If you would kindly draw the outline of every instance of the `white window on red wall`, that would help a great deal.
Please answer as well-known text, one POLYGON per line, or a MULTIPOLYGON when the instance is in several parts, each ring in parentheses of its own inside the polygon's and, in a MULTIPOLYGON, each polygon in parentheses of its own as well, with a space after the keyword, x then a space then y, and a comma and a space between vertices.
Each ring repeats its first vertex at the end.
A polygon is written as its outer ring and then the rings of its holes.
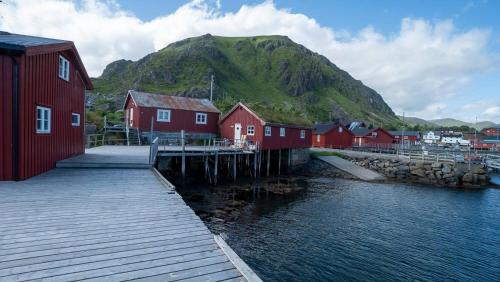
POLYGON ((70 66, 69 61, 65 58, 63 56, 59 56, 59 78, 69 81, 69 77, 70 70, 69 72, 70 66))
POLYGON ((271 126, 265 126, 265 136, 271 136, 271 131, 272 133, 271 129, 271 126))
POLYGON ((285 128, 281 127, 283 128, 280 128, 280 137, 285 137, 285 128))
POLYGON ((171 111, 169 110, 162 109, 158 109, 157 112, 157 121, 160 122, 170 122, 170 117, 171 111))
POLYGON ((36 132, 40 134, 49 134, 51 131, 51 109, 47 107, 39 106, 37 106, 36 111, 36 118, 37 116, 36 123, 36 132))
POLYGON ((76 113, 72 113, 72 118, 71 120, 72 126, 76 127, 80 126, 80 114, 76 113))
POLYGON ((255 132, 255 128, 254 125, 248 125, 247 128, 247 135, 252 136, 254 136, 255 132))
POLYGON ((207 124, 207 114, 205 113, 196 113, 196 124, 207 124))
POLYGON ((318 143, 319 141, 320 143, 320 134, 317 134, 317 139, 316 137, 318 143))
POLYGON ((301 139, 305 139, 305 130, 300 130, 300 137, 301 139))

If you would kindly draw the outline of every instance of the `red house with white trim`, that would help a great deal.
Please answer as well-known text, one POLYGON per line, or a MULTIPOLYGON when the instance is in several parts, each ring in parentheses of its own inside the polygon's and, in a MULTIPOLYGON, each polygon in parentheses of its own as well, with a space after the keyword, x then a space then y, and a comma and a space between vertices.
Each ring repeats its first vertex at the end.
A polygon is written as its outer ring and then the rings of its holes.
POLYGON ((177 134, 182 130, 189 134, 196 134, 202 138, 211 138, 216 136, 218 132, 218 124, 220 112, 208 99, 201 99, 150 93, 129 90, 124 104, 125 118, 128 127, 138 129, 142 136, 149 137, 152 121, 154 135, 177 134))
POLYGON ((325 124, 315 124, 312 135, 312 147, 330 148, 341 149, 348 148, 352 147, 352 144, 354 135, 348 128, 341 124, 331 123, 325 124))
POLYGON ((362 147, 391 147, 394 141, 394 136, 384 129, 382 128, 369 129, 361 127, 359 127, 352 130, 352 132, 354 135, 353 146, 362 147))
POLYGON ((0 32, 0 180, 23 180, 54 168, 57 161, 83 153, 85 145, 84 140, 85 90, 93 87, 73 42, 69 41, 0 32))
POLYGON ((298 149, 311 148, 311 128, 299 125, 290 125, 272 121, 268 117, 267 119, 253 111, 242 103, 238 103, 225 115, 221 119, 219 123, 220 127, 220 134, 222 138, 238 141, 244 140, 259 144, 259 147, 263 150, 298 149))

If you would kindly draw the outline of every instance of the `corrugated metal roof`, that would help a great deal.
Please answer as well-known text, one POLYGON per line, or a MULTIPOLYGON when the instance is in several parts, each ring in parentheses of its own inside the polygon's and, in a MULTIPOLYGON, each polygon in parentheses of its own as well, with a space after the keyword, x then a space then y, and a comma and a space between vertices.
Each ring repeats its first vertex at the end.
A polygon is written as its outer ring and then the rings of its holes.
POLYGON ((220 111, 214 106, 212 102, 207 99, 202 99, 168 95, 143 92, 136 91, 131 89, 129 92, 137 106, 144 107, 151 107, 160 108, 175 109, 195 111, 206 112, 211 112, 220 113, 220 111))
POLYGON ((421 134, 417 131, 390 131, 388 132, 394 136, 401 136, 404 132, 404 136, 414 136, 419 137, 420 135, 421 134))
POLYGON ((331 129, 338 126, 338 124, 332 123, 318 123, 314 125, 313 132, 315 134, 323 134, 327 132, 331 129))
POLYGON ((366 135, 372 131, 374 131, 367 128, 361 127, 357 127, 350 131, 356 136, 364 136, 366 135))
POLYGON ((0 31, 0 48, 6 49, 17 50, 23 50, 29 47, 57 44, 66 43, 70 41, 40 37, 16 34, 0 31))

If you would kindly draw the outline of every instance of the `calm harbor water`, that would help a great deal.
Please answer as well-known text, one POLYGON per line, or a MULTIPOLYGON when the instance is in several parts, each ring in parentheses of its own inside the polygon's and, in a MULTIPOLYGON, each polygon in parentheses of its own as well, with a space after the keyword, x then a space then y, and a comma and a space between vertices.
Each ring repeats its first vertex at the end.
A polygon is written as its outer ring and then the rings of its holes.
POLYGON ((395 281, 408 280, 431 281, 453 280, 466 281, 500 281, 500 189, 460 190, 401 184, 376 184, 340 179, 317 178, 308 180, 306 192, 292 199, 260 199, 246 207, 236 221, 223 224, 222 230, 228 243, 265 281, 395 281))

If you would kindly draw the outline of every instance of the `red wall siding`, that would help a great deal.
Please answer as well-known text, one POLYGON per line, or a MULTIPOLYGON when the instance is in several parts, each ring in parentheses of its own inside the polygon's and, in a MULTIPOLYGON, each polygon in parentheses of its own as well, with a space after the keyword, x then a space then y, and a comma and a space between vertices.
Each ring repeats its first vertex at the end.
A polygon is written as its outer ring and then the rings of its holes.
POLYGON ((21 126, 20 131, 20 178, 25 179, 44 172, 54 168, 57 161, 80 154, 84 153, 84 130, 85 114, 84 107, 85 87, 75 68, 75 63, 69 54, 61 54, 70 60, 70 82, 58 78, 58 68, 59 52, 23 57, 22 63, 20 67, 20 122, 21 126), (36 109, 37 105, 48 107, 52 109, 51 117, 52 121, 50 134, 36 134, 36 109), (74 128, 71 124, 71 116, 72 112, 81 114, 80 126, 74 128))
POLYGON ((339 127, 336 127, 326 133, 325 144, 326 147, 331 148, 338 148, 336 149, 348 148, 352 147, 353 140, 353 136, 346 127, 342 127, 342 132, 339 132, 339 127))
POLYGON ((354 140, 354 145, 369 146, 385 145, 392 144, 394 140, 393 136, 392 136, 381 129, 376 129, 375 132, 377 132, 377 136, 373 138, 370 132, 367 136, 361 137, 355 137, 354 140))
POLYGON ((0 55, 0 77, 1 81, 0 88, 0 158, 0 180, 8 180, 12 179, 12 105, 12 61, 10 57, 2 55, 0 55))
POLYGON ((306 133, 304 140, 300 138, 300 128, 286 127, 285 137, 280 137, 280 126, 271 125, 271 136, 264 136, 264 127, 259 119, 242 107, 240 106, 232 112, 229 116, 224 119, 220 125, 220 133, 222 138, 234 139, 234 125, 239 122, 242 126, 242 135, 247 135, 247 125, 255 125, 255 136, 247 136, 247 140, 252 141, 259 141, 262 149, 275 149, 298 148, 307 148, 311 147, 311 129, 303 129, 306 133))
POLYGON ((264 136, 262 148, 265 149, 286 149, 290 148, 294 149, 301 148, 310 148, 311 146, 312 129, 297 128, 289 127, 285 127, 285 137, 280 137, 280 126, 271 126, 272 130, 271 136, 264 136), (305 129, 305 138, 300 138, 300 131, 305 129))
POLYGON ((317 134, 312 134, 312 146, 315 147, 325 147, 325 139, 326 141, 325 135, 317 134), (318 137, 319 135, 319 139, 318 141, 318 137))
POLYGON ((130 110, 130 108, 134 108, 134 118, 132 127, 137 128, 141 131, 150 131, 151 127, 151 118, 154 117, 154 131, 169 132, 177 132, 184 130, 188 132, 217 134, 218 130, 219 113, 213 113, 211 112, 207 113, 207 124, 196 124, 196 111, 171 109, 170 122, 157 122, 157 108, 138 107, 129 99, 126 106, 126 110, 130 110))

